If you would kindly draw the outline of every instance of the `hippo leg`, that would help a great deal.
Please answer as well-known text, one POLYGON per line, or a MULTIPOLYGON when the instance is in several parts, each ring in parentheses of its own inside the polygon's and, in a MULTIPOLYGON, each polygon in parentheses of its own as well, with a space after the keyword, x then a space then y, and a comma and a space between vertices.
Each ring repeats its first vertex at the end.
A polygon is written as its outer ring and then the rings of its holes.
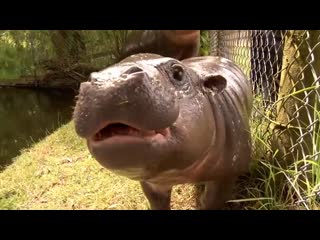
POLYGON ((201 195, 199 200, 200 206, 198 207, 202 210, 218 210, 224 208, 226 201, 230 200, 231 196, 232 196, 233 188, 235 184, 236 178, 225 178, 227 179, 222 179, 214 181, 206 182, 204 188, 204 190, 201 195))
POLYGON ((147 182, 140 182, 143 191, 150 204, 151 210, 170 210, 170 204, 171 196, 172 186, 152 184, 147 182))

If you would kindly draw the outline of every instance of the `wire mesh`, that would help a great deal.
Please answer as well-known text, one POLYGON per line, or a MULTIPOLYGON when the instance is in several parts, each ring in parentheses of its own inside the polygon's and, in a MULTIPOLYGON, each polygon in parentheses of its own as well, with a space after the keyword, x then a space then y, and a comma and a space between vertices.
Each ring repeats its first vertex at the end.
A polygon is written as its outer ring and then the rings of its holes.
POLYGON ((320 102, 319 93, 320 50, 320 31, 316 30, 309 31, 305 30, 296 31, 292 30, 237 30, 219 31, 214 30, 210 32, 212 44, 211 54, 225 57, 237 63, 252 82, 252 89, 255 99, 252 121, 252 130, 254 138, 258 138, 260 143, 255 146, 256 156, 263 158, 269 152, 269 161, 276 162, 279 167, 287 167, 282 172, 286 175, 286 180, 293 188, 297 197, 295 203, 309 209, 307 202, 315 199, 319 201, 320 190, 319 179, 319 157, 320 153, 319 106, 320 102), (261 140, 269 147, 265 149, 263 154, 257 145, 261 145, 261 140))

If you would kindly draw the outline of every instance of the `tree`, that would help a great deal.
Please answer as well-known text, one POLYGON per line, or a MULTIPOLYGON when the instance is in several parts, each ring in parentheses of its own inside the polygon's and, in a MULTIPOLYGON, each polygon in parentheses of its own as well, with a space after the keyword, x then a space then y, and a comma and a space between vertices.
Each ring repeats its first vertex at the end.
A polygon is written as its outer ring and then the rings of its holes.
POLYGON ((319 85, 317 77, 319 76, 320 68, 320 47, 317 47, 320 30, 309 31, 300 30, 298 31, 288 31, 285 40, 283 52, 283 61, 282 72, 280 81, 279 98, 277 102, 277 113, 276 122, 273 127, 276 139, 274 147, 280 150, 279 154, 286 164, 290 164, 295 160, 310 159, 314 151, 314 134, 317 130, 318 124, 314 114, 316 104, 319 104, 319 91, 316 87, 319 85))
POLYGON ((68 66, 79 62, 86 57, 86 47, 84 42, 83 39, 81 31, 77 30, 53 30, 48 32, 50 33, 51 40, 55 49, 57 60, 62 66, 68 66))

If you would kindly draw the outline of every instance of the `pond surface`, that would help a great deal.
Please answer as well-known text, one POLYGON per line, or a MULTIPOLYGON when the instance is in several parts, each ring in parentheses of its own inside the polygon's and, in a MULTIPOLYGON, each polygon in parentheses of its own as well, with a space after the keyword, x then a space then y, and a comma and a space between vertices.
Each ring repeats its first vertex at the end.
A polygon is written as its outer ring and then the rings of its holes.
POLYGON ((62 125, 70 121, 72 117, 73 108, 75 103, 75 92, 71 90, 46 90, 30 89, 8 88, 0 88, 0 169, 12 163, 14 157, 18 156, 21 149, 26 148, 42 139, 54 131, 62 125))

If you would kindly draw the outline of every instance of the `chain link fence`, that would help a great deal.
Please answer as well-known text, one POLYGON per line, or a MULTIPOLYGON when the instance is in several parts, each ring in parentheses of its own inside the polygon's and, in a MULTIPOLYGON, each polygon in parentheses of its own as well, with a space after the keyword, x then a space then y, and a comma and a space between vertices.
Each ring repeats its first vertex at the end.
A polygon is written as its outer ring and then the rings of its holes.
POLYGON ((233 30, 223 31, 212 30, 210 34, 211 46, 211 54, 227 58, 237 63, 252 83, 252 90, 255 96, 254 109, 252 119, 252 135, 254 139, 254 159, 259 161, 268 172, 264 171, 264 175, 274 178, 275 185, 269 192, 273 191, 272 196, 275 197, 277 191, 292 198, 287 200, 289 205, 301 207, 305 209, 312 209, 320 198, 320 167, 319 163, 320 147, 320 132, 319 125, 320 111, 319 84, 320 62, 320 31, 316 30, 309 31, 305 30, 294 31, 290 30, 253 30, 237 31, 233 30), (282 178, 281 182, 277 182, 276 177, 282 178))

